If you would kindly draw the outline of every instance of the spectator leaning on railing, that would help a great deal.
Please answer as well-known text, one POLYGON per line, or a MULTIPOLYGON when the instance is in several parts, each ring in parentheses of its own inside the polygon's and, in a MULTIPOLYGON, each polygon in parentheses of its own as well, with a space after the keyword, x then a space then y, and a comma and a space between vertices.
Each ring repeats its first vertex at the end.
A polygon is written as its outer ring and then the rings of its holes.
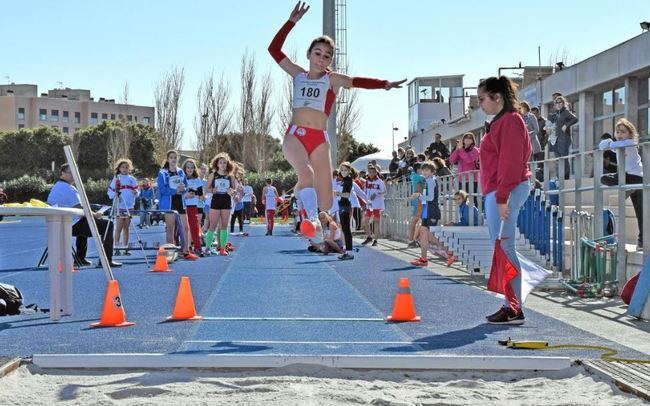
MULTIPOLYGON (((617 148, 615 153, 619 154, 624 151, 625 157, 625 184, 643 184, 643 170, 642 161, 637 148, 639 136, 635 126, 628 120, 624 118, 617 121, 615 128, 616 141, 609 139, 602 140, 598 147, 602 150, 617 148)), ((637 250, 642 250, 643 242, 642 228, 643 221, 642 190, 634 190, 630 195, 637 220, 639 230, 637 250)), ((601 178, 602 183, 609 186, 618 185, 618 173, 604 174, 601 178)))
MULTIPOLYGON (((458 205, 459 215, 459 221, 446 224, 448 226, 469 226, 469 212, 470 208, 467 202, 468 200, 468 195, 465 191, 459 190, 454 195, 454 199, 458 205)), ((473 206, 473 225, 478 227, 478 219, 479 215, 477 206, 473 206)))
POLYGON ((395 177, 397 174, 399 167, 399 165, 400 159, 398 158, 397 151, 393 151, 392 154, 392 158, 389 164, 389 174, 391 178, 395 177))

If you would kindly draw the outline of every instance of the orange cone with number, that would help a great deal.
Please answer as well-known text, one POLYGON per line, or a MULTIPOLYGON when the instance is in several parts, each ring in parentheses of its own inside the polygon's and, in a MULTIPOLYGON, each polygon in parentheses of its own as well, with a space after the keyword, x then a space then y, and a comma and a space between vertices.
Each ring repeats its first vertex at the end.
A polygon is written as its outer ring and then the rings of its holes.
POLYGON ((134 325, 135 323, 126 321, 126 318, 120 294, 117 280, 110 280, 107 289, 102 314, 99 322, 91 324, 91 327, 125 327, 134 325))
POLYGON ((164 248, 161 246, 158 250, 156 260, 154 267, 150 272, 170 272, 172 271, 168 266, 167 256, 164 248))
POLYGON ((411 292, 408 278, 400 278, 398 292, 394 304, 392 315, 387 317, 387 321, 394 322, 421 321, 420 317, 416 315, 413 298, 411 292))
POLYGON ((186 276, 182 276, 180 282, 175 305, 172 316, 166 317, 167 321, 194 320, 199 320, 203 318, 196 314, 195 306, 191 289, 190 279, 186 276))

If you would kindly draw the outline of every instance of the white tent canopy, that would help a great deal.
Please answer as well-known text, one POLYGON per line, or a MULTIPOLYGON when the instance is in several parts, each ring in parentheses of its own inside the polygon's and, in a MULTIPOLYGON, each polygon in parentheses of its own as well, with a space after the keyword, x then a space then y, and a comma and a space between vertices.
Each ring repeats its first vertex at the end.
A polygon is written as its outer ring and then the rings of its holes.
POLYGON ((374 153, 358 158, 350 164, 358 171, 363 170, 365 171, 369 162, 375 159, 383 172, 388 171, 388 167, 392 158, 391 154, 380 151, 375 153, 374 153))

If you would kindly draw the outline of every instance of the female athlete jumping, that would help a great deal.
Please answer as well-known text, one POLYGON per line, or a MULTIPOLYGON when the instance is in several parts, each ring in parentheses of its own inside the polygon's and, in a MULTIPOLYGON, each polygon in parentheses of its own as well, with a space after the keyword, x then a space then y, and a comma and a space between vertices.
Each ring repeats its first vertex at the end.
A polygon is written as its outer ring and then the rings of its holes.
POLYGON ((276 34, 268 49, 274 59, 293 79, 293 113, 289 128, 286 133, 283 142, 283 151, 286 158, 297 173, 298 179, 296 190, 303 206, 307 213, 307 221, 301 222, 301 231, 308 236, 314 236, 318 224, 318 210, 329 211, 333 200, 333 194, 331 178, 332 166, 330 155, 330 145, 327 132, 327 119, 340 87, 348 88, 385 89, 400 88, 406 79, 397 82, 375 79, 349 76, 333 72, 329 68, 333 60, 335 45, 333 40, 327 36, 322 36, 313 40, 307 52, 309 63, 309 70, 304 69, 291 61, 282 51, 282 46, 289 32, 309 9, 304 2, 298 2, 291 13, 289 19, 276 34))

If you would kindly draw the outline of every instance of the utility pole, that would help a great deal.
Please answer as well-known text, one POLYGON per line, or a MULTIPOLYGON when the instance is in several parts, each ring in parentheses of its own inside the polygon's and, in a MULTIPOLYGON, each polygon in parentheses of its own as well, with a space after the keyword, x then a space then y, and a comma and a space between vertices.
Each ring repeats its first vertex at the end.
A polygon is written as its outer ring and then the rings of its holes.
MULTIPOLYGON (((336 0, 323 0, 323 35, 328 35, 336 42, 336 0)), ((330 115, 328 119, 328 131, 330 143, 332 164, 335 168, 338 164, 337 157, 337 146, 338 142, 337 137, 337 127, 336 112, 337 108, 336 103, 333 103, 330 115)), ((337 62, 335 58, 331 68, 336 72, 337 62)))

